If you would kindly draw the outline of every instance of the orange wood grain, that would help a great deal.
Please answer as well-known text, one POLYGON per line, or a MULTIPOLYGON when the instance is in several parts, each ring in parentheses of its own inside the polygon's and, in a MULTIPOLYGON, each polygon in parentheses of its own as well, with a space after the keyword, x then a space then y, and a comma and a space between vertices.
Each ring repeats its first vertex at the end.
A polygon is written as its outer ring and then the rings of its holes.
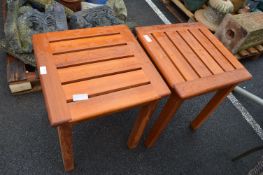
POLYGON ((77 65, 82 65, 90 63, 101 62, 108 60, 119 59, 126 57, 132 57, 133 55, 132 51, 126 46, 128 45, 121 45, 119 46, 113 47, 109 47, 91 50, 86 50, 78 52, 67 53, 62 55, 54 55, 54 61, 57 67, 60 68, 77 65), (117 53, 116 51, 116 47, 117 47, 118 51, 117 53))
POLYGON ((193 80, 199 77, 198 76, 196 73, 184 58, 183 56, 175 46, 174 48, 172 41, 171 42, 165 33, 153 33, 153 35, 156 39, 160 45, 166 52, 166 53, 175 67, 180 72, 184 79, 188 80, 193 80))
POLYGON ((136 70, 138 71, 133 71, 125 73, 124 75, 120 74, 113 75, 111 76, 107 76, 95 79, 87 80, 69 84, 63 85, 63 87, 66 97, 67 101, 72 101, 72 96, 79 93, 82 94, 88 94, 89 96, 90 97, 97 96, 105 94, 108 94, 113 92, 140 86, 148 84, 150 84, 150 80, 146 78, 143 71, 141 70, 136 70))
POLYGON ((187 99, 200 95, 215 91, 219 91, 211 100, 196 119, 192 123, 192 128, 196 129, 201 126, 224 99, 236 84, 251 79, 251 75, 230 51, 228 51, 218 39, 203 25, 199 23, 193 23, 189 24, 181 24, 161 25, 135 28, 138 38, 165 79, 173 93, 161 113, 150 132, 145 142, 146 147, 150 147, 154 145, 161 133, 166 127, 176 112, 182 102, 187 99), (146 35, 152 38, 150 42, 145 39, 146 35), (171 70, 176 70, 176 72, 171 70))
MULTIPOLYGON (((115 101, 113 110, 111 105, 104 104, 105 110, 103 109, 100 111, 107 111, 114 112, 119 105, 124 109, 154 100, 166 96, 171 92, 162 79, 133 35, 129 30, 127 26, 121 25, 119 26, 105 27, 101 27, 89 29, 83 29, 71 31, 56 32, 52 32, 45 34, 38 34, 33 36, 33 40, 38 67, 43 65, 47 66, 48 75, 41 75, 44 97, 49 111, 50 120, 52 125, 60 124, 64 122, 73 122, 76 120, 84 120, 94 116, 95 112, 90 112, 83 107, 83 110, 74 110, 72 102, 72 95, 86 93, 91 95, 88 104, 93 107, 100 106, 100 102, 95 99, 105 95, 118 94, 125 100, 125 97, 121 94, 127 94, 128 91, 134 91, 134 95, 143 97, 142 100, 135 98, 135 101, 128 100, 122 103, 115 101), (137 90, 143 88, 149 88, 146 95, 137 90), (122 44, 117 47, 116 44, 122 44), (80 116, 84 118, 77 118, 80 116), (49 95, 55 93, 54 95, 49 95)), ((110 104, 110 100, 105 100, 110 104)))
POLYGON ((169 98, 166 104, 160 114, 157 120, 158 121, 155 121, 154 125, 150 131, 150 132, 148 136, 145 141, 145 146, 148 148, 152 147, 160 136, 161 134, 170 122, 179 108, 183 102, 183 100, 178 97, 174 92, 169 98))
POLYGON ((164 97, 170 94, 170 90, 169 89, 165 83, 160 83, 162 82, 162 78, 158 71, 156 71, 154 64, 151 62, 141 45, 138 42, 130 30, 129 31, 127 25, 126 28, 128 30, 122 30, 121 33, 127 37, 128 42, 127 42, 129 47, 134 50, 136 50, 136 52, 134 52, 134 54, 138 61, 141 65, 143 70, 145 71, 145 75, 151 80, 151 83, 154 87, 158 93, 161 97, 164 97))
POLYGON ((137 146, 150 117, 154 111, 155 105, 159 99, 170 94, 170 90, 156 69, 127 26, 121 25, 120 26, 102 27, 87 29, 39 34, 33 36, 33 42, 38 69, 42 66, 46 66, 47 70, 47 74, 40 74, 41 83, 51 125, 57 126, 60 141, 62 157, 66 171, 72 170, 74 166, 72 146, 72 129, 69 127, 80 122, 98 118, 112 113, 121 111, 135 107, 143 106, 139 116, 134 125, 128 144, 129 148, 134 148, 137 146), (74 101, 73 95, 85 94, 88 98, 80 101, 74 101))
POLYGON ((184 39, 177 31, 175 32, 166 32, 167 34, 171 39, 175 45, 179 50, 187 61, 193 68, 194 71, 198 73, 199 77, 205 77, 211 75, 213 75, 212 74, 206 65, 200 60, 198 56, 195 52, 196 51, 192 50, 190 45, 184 41, 184 39))
POLYGON ((142 108, 139 115, 136 120, 134 124, 134 126, 129 137, 128 143, 127 144, 129 149, 135 148, 138 144, 145 128, 150 118, 155 110, 158 103, 158 101, 155 101, 153 102, 142 107, 142 108))
POLYGON ((226 86, 239 83, 242 81, 249 80, 251 79, 251 75, 244 69, 237 69, 237 70, 214 75, 215 76, 210 76, 205 78, 178 84, 174 86, 175 91, 177 92, 180 97, 185 99, 189 98, 216 90, 220 89, 226 86))
POLYGON ((200 33, 200 29, 191 29, 189 32, 197 39, 198 39, 203 47, 212 57, 220 66, 221 67, 226 71, 230 71, 234 70, 234 68, 230 62, 231 61, 228 61, 220 51, 216 48, 214 44, 210 42, 208 38, 201 32, 200 33))
POLYGON ((241 82, 250 79, 251 76, 244 67, 235 57, 232 53, 226 49, 223 45, 206 27, 199 23, 194 23, 190 24, 181 24, 161 25, 135 28, 139 39, 142 44, 151 57, 151 58, 162 74, 171 88, 178 93, 181 98, 189 98, 204 93, 209 92, 230 84, 241 82), (150 36, 153 38, 152 42, 147 42, 143 36, 146 35, 150 36), (179 76, 170 71, 173 69, 179 70, 179 76), (166 57, 160 57, 160 53, 166 53, 166 57), (166 65, 170 65, 169 70, 166 70, 166 65), (194 72, 199 76, 194 76, 194 72), (162 47, 157 47, 157 45, 161 45, 162 47), (182 79, 183 76, 184 82, 182 79))
POLYGON ((60 146, 62 155, 62 159, 64 164, 65 171, 72 171, 74 168, 73 150, 72 135, 72 126, 69 124, 64 124, 57 127, 57 131, 58 133, 60 146))
POLYGON ((231 85, 231 86, 226 87, 223 89, 218 90, 218 91, 215 95, 201 112, 195 119, 196 120, 193 120, 191 124, 191 128, 194 130, 198 129, 202 124, 203 123, 208 119, 209 115, 211 115, 225 98, 230 92, 234 89, 235 85, 231 85))
POLYGON ((122 35, 118 34, 119 35, 100 36, 99 37, 85 38, 70 40, 65 40, 57 42, 51 42, 50 44, 51 52, 55 55, 62 55, 65 53, 79 52, 79 51, 95 49, 99 48, 103 48, 112 46, 117 45, 124 45, 126 42, 122 35))
POLYGON ((89 28, 89 31, 81 29, 71 30, 69 30, 61 32, 59 31, 50 33, 50 35, 48 35, 48 40, 51 42, 55 42, 67 40, 71 40, 83 38, 93 38, 99 36, 105 36, 119 34, 121 30, 126 30, 126 26, 122 25, 117 25, 115 26, 107 26, 103 27, 89 28))
POLYGON ((217 48, 229 61, 236 69, 243 68, 245 67, 237 60, 237 59, 223 44, 213 35, 212 35, 210 31, 206 29, 200 29, 201 33, 202 31, 204 35, 208 37, 207 38, 211 41, 210 42, 214 44, 217 48))
MULTIPOLYGON (((156 42, 150 42, 152 43, 148 43, 150 47, 148 47, 148 54, 152 57, 150 58, 157 57, 161 60, 164 60, 161 62, 155 62, 155 63, 161 71, 169 83, 178 83, 186 81, 184 79, 184 78, 173 64, 172 60, 169 59, 167 54, 161 49, 160 45, 156 42), (170 76, 168 75, 172 74, 175 76, 170 76), (158 50, 158 52, 155 52, 155 50, 158 50)), ((141 41, 144 40, 143 35, 139 35, 138 37, 141 41)), ((152 38, 153 40, 155 39, 153 38, 152 38)))
POLYGON ((151 90, 152 86, 153 85, 149 84, 148 85, 140 86, 135 88, 131 88, 123 91, 119 91, 111 93, 106 94, 101 96, 97 96, 86 101, 82 101, 78 102, 68 103, 68 105, 70 109, 72 117, 72 122, 76 123, 85 120, 90 120, 116 112, 131 108, 131 107, 135 107, 139 105, 146 104, 151 101, 155 101, 161 97, 152 89, 151 90))
POLYGON ((199 58, 213 74, 218 74, 223 72, 222 68, 218 65, 216 61, 210 55, 200 43, 200 41, 198 41, 198 38, 196 39, 192 36, 190 32, 186 30, 182 31, 178 31, 178 32, 184 39, 184 40, 191 48, 199 58))
POLYGON ((77 66, 60 69, 58 69, 58 73, 61 81, 62 83, 77 82, 81 80, 87 80, 106 76, 113 75, 120 73, 123 73, 135 70, 137 70, 141 69, 141 66, 134 57, 129 57, 131 58, 125 58, 117 60, 112 60, 90 64, 88 64, 77 66))
POLYGON ((140 32, 145 33, 149 33, 149 29, 151 30, 150 32, 152 33, 156 32, 160 32, 160 31, 165 29, 165 31, 175 31, 175 27, 177 31, 178 30, 183 30, 191 28, 192 29, 198 29, 203 28, 207 29, 206 28, 202 23, 196 22, 192 22, 194 23, 180 23, 164 25, 157 25, 145 27, 137 27, 136 30, 137 31, 139 30, 140 32))
POLYGON ((49 120, 52 126, 56 126, 63 123, 69 122, 71 119, 71 115, 69 110, 67 106, 65 94, 64 93, 59 79, 57 70, 54 64, 48 60, 52 57, 52 56, 50 52, 50 48, 47 41, 46 34, 42 34, 40 38, 38 35, 33 35, 32 42, 38 44, 34 44, 34 50, 39 72, 40 72, 39 68, 42 66, 46 66, 47 71, 47 75, 40 75, 40 79, 42 88, 44 93, 43 93, 49 118, 49 120))

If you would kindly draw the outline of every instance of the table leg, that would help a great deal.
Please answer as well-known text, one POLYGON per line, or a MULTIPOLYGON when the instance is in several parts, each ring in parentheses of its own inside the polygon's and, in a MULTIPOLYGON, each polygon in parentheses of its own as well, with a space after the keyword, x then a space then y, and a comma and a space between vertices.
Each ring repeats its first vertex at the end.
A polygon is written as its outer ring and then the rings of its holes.
POLYGON ((155 123, 148 136, 145 142, 145 145, 147 148, 152 147, 159 137, 162 132, 167 126, 170 121, 175 114, 177 110, 181 105, 183 101, 183 99, 180 99, 176 94, 172 94, 169 98, 168 101, 161 112, 159 117, 155 123))
POLYGON ((65 171, 70 171, 74 169, 74 161, 73 154, 72 137, 72 125, 70 124, 65 124, 57 127, 57 128, 59 139, 60 144, 61 152, 62 157, 65 171))
POLYGON ((158 101, 153 101, 155 102, 151 102, 151 103, 144 106, 142 108, 140 111, 139 115, 136 120, 133 128, 129 137, 128 142, 128 147, 131 149, 135 148, 138 144, 146 126, 150 118, 155 110, 158 103, 158 101))
POLYGON ((190 126, 194 130, 198 129, 202 124, 203 123, 207 120, 211 113, 215 112, 214 111, 220 104, 230 92, 234 89, 235 85, 232 85, 218 91, 215 95, 201 112, 192 122, 190 126))

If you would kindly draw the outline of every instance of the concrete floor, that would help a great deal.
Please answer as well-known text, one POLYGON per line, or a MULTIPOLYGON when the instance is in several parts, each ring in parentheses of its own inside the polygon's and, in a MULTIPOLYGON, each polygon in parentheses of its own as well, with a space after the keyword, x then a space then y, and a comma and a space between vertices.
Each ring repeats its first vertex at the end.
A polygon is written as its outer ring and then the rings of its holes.
MULTIPOLYGON (((142 143, 135 150, 128 150, 126 144, 127 139, 137 113, 136 109, 119 113, 93 121, 80 124, 74 127, 74 148, 76 169, 71 174, 145 174, 202 175, 206 174, 221 175, 245 175, 253 168, 263 153, 258 152, 236 162, 231 162, 231 158, 246 150, 263 144, 260 139, 229 100, 225 100, 215 113, 197 132, 192 133, 188 126, 190 121, 194 118, 213 94, 186 101, 153 149, 145 149, 142 143)), ((6 175, 21 174, 64 174, 63 165, 60 154, 56 130, 49 125, 42 94, 36 93, 17 96, 12 96, 9 92, 6 80, 6 64, 5 55, 1 50, 0 55, 0 72, 2 76, 0 83, 0 174, 6 175)), ((163 24, 162 22, 144 0, 136 0, 130 1, 126 0, 130 18, 141 25, 163 24)), ((247 60, 241 61, 254 76, 253 80, 242 84, 243 87, 259 96, 263 97, 263 76, 262 72, 263 58, 256 60, 247 60)), ((237 95, 237 97, 259 124, 263 127, 262 107, 255 104, 242 97, 237 95)), ((158 0, 154 0, 157 5, 171 21, 176 22, 158 0)), ((148 133, 149 128, 158 115, 165 101, 164 99, 160 104, 144 136, 148 133)), ((0 35, 3 36, 3 30, 0 35)))

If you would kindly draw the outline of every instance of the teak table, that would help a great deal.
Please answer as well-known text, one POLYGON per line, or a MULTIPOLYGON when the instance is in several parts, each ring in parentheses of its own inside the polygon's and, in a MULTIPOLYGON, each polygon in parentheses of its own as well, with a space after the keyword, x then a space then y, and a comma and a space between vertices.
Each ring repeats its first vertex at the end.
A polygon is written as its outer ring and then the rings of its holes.
POLYGON ((142 108, 129 137, 128 144, 128 148, 134 148, 138 143, 146 125, 159 99, 170 94, 170 91, 144 51, 126 26, 122 25, 118 26, 104 27, 39 34, 33 36, 33 42, 35 54, 45 101, 48 114, 51 125, 57 127, 64 166, 66 172, 74 169, 73 153, 72 146, 72 124, 92 119, 112 113, 138 106, 142 106, 142 108))
POLYGON ((198 128, 218 106, 223 100, 233 89, 237 84, 245 80, 251 79, 251 76, 247 70, 241 64, 206 27, 198 23, 191 23, 187 24, 164 25, 147 27, 140 27, 136 29, 138 37, 141 42, 149 54, 170 87, 172 94, 153 127, 144 145, 151 148, 172 118, 184 100, 213 91, 217 91, 216 95, 211 100, 198 116, 191 124, 191 128, 194 130, 198 128))

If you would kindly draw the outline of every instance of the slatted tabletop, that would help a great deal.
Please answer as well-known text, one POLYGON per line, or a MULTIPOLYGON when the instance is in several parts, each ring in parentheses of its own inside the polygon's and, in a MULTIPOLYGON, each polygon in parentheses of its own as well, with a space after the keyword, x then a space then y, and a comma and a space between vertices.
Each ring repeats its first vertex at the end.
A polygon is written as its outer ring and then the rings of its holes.
POLYGON ((186 24, 180 24, 164 25, 145 27, 138 27, 136 30, 139 39, 150 55, 153 61, 157 66, 169 84, 171 88, 173 88, 181 98, 187 98, 218 89, 225 86, 238 83, 249 79, 252 77, 249 73, 231 52, 226 49, 223 45, 206 27, 199 23, 190 23, 186 24))
POLYGON ((52 125, 58 125, 67 122, 73 123, 89 119, 125 109, 152 101, 170 94, 169 89, 143 50, 127 27, 123 25, 118 26, 102 27, 41 34, 33 35, 33 41, 34 49, 37 63, 40 74, 40 78, 44 96, 50 121, 52 125), (75 101, 72 96, 82 94, 88 95, 88 99, 81 101, 75 101))

